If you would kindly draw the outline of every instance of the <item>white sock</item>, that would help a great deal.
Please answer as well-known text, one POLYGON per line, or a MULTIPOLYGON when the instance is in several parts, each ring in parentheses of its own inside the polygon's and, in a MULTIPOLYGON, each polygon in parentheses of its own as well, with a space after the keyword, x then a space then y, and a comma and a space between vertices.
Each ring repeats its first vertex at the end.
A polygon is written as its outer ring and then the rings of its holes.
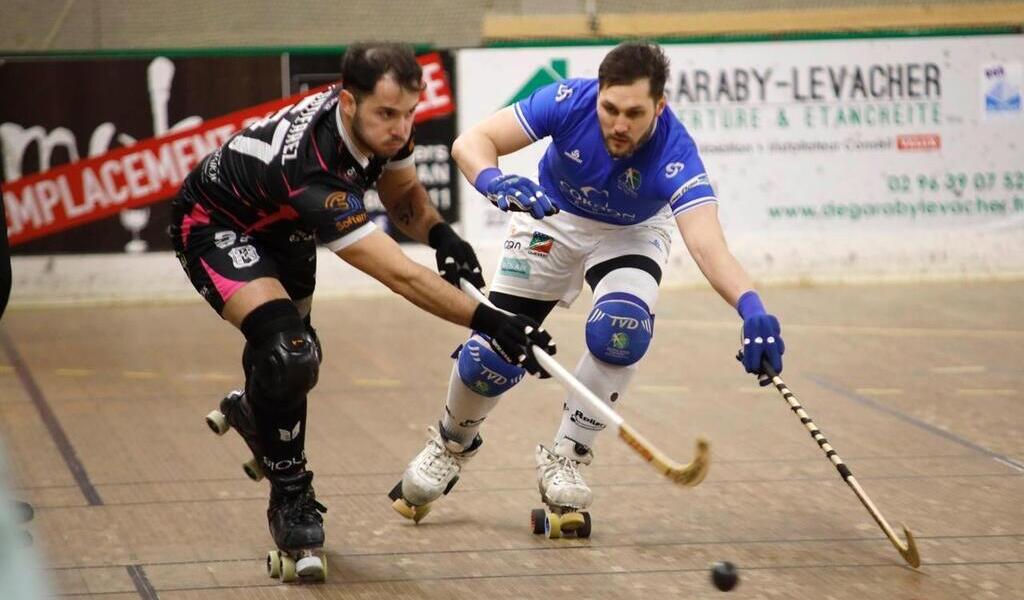
MULTIPOLYGON (((626 390, 638 368, 638 364, 623 366, 609 364, 598 359, 587 351, 580 360, 575 371, 576 378, 613 409, 616 402, 626 390)), ((591 449, 597 434, 607 426, 594 412, 586 408, 585 401, 574 393, 570 393, 565 402, 562 420, 554 442, 566 437, 591 449)), ((657 281, 645 271, 634 268, 620 268, 609 272, 596 286, 593 296, 595 300, 613 292, 626 292, 639 297, 653 310, 658 298, 659 289, 657 281)))
POLYGON ((470 444, 478 432, 488 413, 495 407, 501 396, 487 397, 474 392, 464 384, 458 373, 458 362, 456 359, 452 369, 445 408, 441 421, 445 436, 452 440, 464 445, 470 444))
MULTIPOLYGON (((626 389, 637 370, 637 365, 620 366, 602 362, 587 351, 580 360, 574 373, 577 379, 609 406, 614 407, 615 403, 626 389)), ((566 399, 560 426, 555 438, 555 444, 562 438, 567 438, 586 447, 591 448, 598 433, 604 429, 606 425, 588 406, 582 398, 571 392, 566 399)))

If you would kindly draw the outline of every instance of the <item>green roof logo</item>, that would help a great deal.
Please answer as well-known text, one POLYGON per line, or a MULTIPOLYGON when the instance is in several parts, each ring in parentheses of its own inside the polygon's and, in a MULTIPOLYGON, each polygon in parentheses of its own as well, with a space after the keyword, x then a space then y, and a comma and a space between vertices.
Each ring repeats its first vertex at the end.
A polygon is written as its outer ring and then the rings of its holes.
POLYGON ((527 97, 535 90, 546 85, 560 81, 567 78, 567 59, 552 59, 549 64, 539 68, 531 77, 503 106, 508 106, 517 102, 527 97))

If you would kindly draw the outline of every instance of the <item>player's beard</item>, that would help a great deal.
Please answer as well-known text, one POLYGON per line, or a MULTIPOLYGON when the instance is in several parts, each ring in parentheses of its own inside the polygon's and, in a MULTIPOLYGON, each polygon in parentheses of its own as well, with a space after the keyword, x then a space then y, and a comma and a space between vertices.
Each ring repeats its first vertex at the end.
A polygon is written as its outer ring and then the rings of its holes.
MULTIPOLYGON (((357 110, 352 119, 352 123, 353 135, 360 145, 370 149, 374 156, 382 158, 389 158, 398 152, 401 148, 401 145, 394 151, 383 149, 377 147, 369 141, 368 136, 365 135, 362 121, 357 110)), ((403 144, 406 140, 400 140, 403 144)))
POLYGON ((631 142, 625 151, 617 152, 613 152, 609 142, 614 136, 610 135, 604 136, 604 142, 609 155, 617 159, 627 158, 636 152, 637 149, 643 145, 652 137, 657 118, 656 116, 652 121, 646 132, 640 138, 636 143, 631 142))

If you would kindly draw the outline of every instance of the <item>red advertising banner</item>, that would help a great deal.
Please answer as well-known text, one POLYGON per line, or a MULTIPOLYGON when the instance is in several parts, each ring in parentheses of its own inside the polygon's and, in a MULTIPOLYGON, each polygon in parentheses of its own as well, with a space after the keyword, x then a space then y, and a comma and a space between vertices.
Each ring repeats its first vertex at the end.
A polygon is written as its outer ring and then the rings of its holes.
MULTIPOLYGON (((141 207, 173 196, 187 174, 207 154, 227 141, 235 132, 310 94, 324 89, 320 87, 304 93, 264 103, 204 122, 193 128, 160 137, 147 139, 94 157, 66 164, 4 184, 3 194, 10 245, 13 246, 63 230, 110 216, 124 209, 141 207)), ((417 57, 424 69, 424 89, 416 114, 417 123, 451 113, 455 109, 451 91, 439 54, 434 53, 417 57)))

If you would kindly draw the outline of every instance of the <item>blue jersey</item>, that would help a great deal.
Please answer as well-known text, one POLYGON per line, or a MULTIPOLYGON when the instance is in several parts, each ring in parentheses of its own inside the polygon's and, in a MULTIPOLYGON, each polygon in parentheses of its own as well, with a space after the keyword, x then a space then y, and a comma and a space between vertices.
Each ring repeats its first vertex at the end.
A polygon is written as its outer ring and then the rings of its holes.
POLYGON ((528 136, 534 141, 550 136, 552 141, 539 165, 539 182, 559 208, 576 215, 612 224, 625 225, 642 222, 669 205, 675 216, 698 206, 717 201, 694 142, 684 127, 670 110, 664 110, 657 120, 652 137, 629 158, 613 159, 606 150, 597 115, 598 83, 596 79, 567 79, 538 89, 531 96, 513 105, 516 117, 528 136))

